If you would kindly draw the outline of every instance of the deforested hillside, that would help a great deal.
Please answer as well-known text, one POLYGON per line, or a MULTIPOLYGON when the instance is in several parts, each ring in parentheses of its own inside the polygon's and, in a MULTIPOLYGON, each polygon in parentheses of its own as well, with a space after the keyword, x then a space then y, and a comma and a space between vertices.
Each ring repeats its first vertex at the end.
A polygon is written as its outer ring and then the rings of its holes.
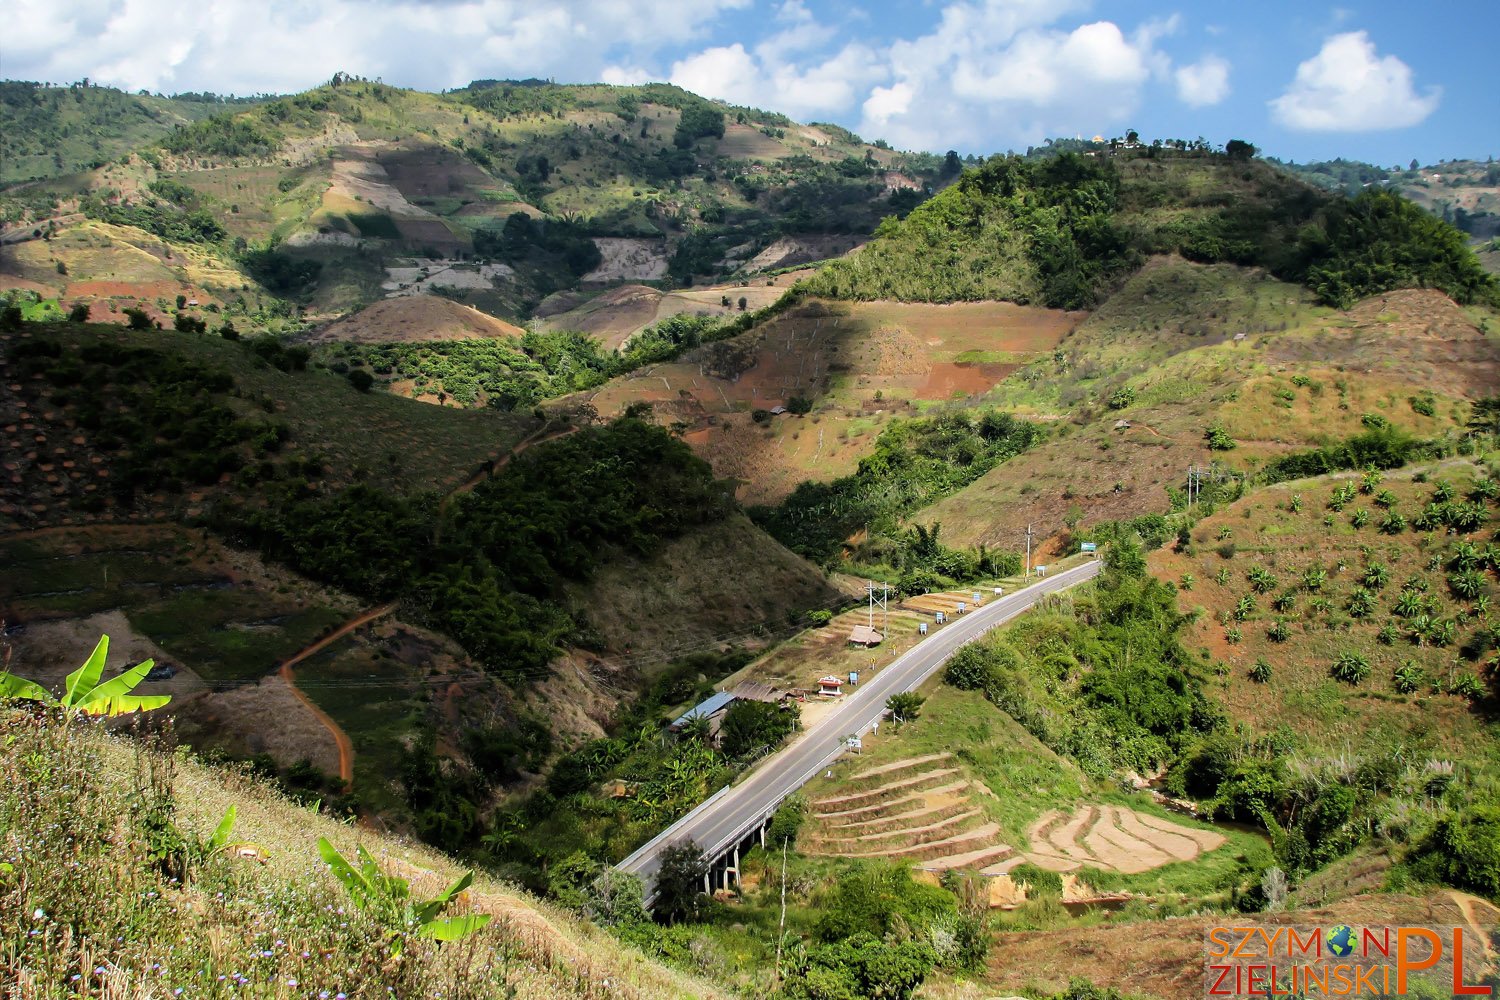
MULTIPOLYGON (((941 158, 869 146, 842 128, 801 126, 775 112, 721 105, 674 87, 563 86, 532 81, 486 81, 438 95, 340 75, 323 87, 190 121, 144 136, 131 156, 113 156, 86 175, 9 190, 3 199, 8 219, 66 236, 79 215, 202 248, 240 264, 263 291, 329 318, 388 295, 439 294, 510 320, 524 319, 547 296, 579 287, 642 280, 680 286, 745 269, 776 268, 840 253, 866 238, 883 216, 908 212, 943 175, 941 158)), ((47 259, 68 268, 66 256, 47 259)))
POLYGON ((401 769, 415 733, 436 732, 455 750, 469 729, 498 734, 523 724, 532 744, 515 762, 491 773, 479 746, 462 751, 464 772, 485 773, 463 792, 472 827, 483 829, 477 810, 584 736, 600 735, 661 668, 691 655, 719 656, 762 646, 805 611, 841 599, 823 575, 736 514, 731 490, 669 433, 631 418, 594 426, 542 421, 530 414, 434 407, 372 391, 330 370, 309 370, 307 350, 264 337, 236 341, 190 333, 54 322, 3 334, 7 373, 3 455, 0 618, 18 630, 13 668, 51 683, 90 632, 112 630, 147 655, 169 657, 176 675, 151 682, 184 696, 172 712, 192 744, 261 762, 284 779, 343 796, 352 787, 364 807, 400 825, 443 813, 401 769))

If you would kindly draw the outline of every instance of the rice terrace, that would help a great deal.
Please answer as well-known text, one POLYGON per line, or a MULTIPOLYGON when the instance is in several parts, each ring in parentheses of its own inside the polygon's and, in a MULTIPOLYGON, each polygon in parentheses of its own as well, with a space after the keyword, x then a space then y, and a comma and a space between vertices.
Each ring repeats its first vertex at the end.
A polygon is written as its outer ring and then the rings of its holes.
POLYGON ((1500 19, 1480 4, 1427 20, 1377 6, 1321 14, 1284 1, 1212 10, 1000 3, 450 4, 222 0, 203 12, 142 3, 107 13, 65 0, 8 10, 0 124, 0 914, 0 996, 40 1000, 563 1000, 1184 1000, 1221 993, 1205 977, 1215 927, 1270 944, 1317 930, 1315 952, 1234 979, 1238 996, 1331 994, 1308 969, 1349 978, 1347 995, 1478 996, 1500 985, 1500 138, 1485 74, 1500 19), (1401 975, 1373 991, 1357 941, 1398 940, 1401 975))

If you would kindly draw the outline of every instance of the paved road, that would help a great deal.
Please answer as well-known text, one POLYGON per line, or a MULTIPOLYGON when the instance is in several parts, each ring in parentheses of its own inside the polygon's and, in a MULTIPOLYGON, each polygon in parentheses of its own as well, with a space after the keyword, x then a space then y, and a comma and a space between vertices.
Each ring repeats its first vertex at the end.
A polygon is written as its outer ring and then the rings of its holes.
POLYGON ((842 751, 846 736, 865 733, 882 715, 886 700, 893 694, 914 689, 935 673, 960 646, 1033 606, 1042 596, 1083 582, 1098 574, 1102 564, 1092 560, 999 599, 948 623, 877 673, 788 748, 766 760, 742 782, 722 790, 619 864, 618 868, 641 877, 651 898, 661 849, 690 839, 713 856, 733 845, 842 751))

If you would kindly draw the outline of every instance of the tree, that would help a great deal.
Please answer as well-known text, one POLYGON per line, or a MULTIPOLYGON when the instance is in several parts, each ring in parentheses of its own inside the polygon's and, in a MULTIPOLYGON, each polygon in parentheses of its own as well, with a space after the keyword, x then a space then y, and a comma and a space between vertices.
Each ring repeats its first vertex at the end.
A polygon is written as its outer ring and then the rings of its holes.
POLYGON ((912 721, 919 717, 921 709, 925 699, 915 692, 902 692, 890 696, 886 702, 886 708, 897 721, 912 721))
POLYGON ((957 176, 962 170, 962 162, 958 153, 951 149, 946 152, 943 164, 940 171, 940 177, 947 178, 957 176))
POLYGON ((702 849, 690 840, 667 848, 662 852, 655 887, 656 892, 655 913, 657 919, 669 923, 696 920, 704 913, 706 900, 702 888, 709 864, 702 849))
POLYGON ((70 322, 79 323, 83 323, 88 322, 90 315, 90 306, 86 303, 80 302, 73 305, 69 311, 68 318, 70 322))
POLYGON ((734 702, 724 717, 720 730, 721 749, 728 757, 739 757, 765 747, 775 747, 796 727, 796 713, 775 704, 742 699, 734 702))
POLYGON ((1500 396, 1492 396, 1474 401, 1467 426, 1471 432, 1490 434, 1500 434, 1500 396))
POLYGON ((153 325, 150 315, 140 308, 128 307, 123 311, 128 320, 128 328, 132 330, 144 330, 151 329, 153 325))
POLYGON ((1238 139, 1231 139, 1226 143, 1225 152, 1230 160, 1246 161, 1254 157, 1257 151, 1254 145, 1246 141, 1238 139))

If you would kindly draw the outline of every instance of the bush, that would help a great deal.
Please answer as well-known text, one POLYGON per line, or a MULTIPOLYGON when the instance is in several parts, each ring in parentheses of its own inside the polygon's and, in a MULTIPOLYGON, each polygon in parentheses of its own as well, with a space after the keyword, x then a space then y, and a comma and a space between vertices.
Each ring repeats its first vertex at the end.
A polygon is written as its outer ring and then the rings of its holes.
POLYGON ((347 379, 356 390, 362 393, 368 393, 374 385, 375 379, 369 372, 362 368, 355 368, 348 372, 347 379))
POLYGON ((1057 872, 1042 868, 1030 862, 1026 862, 1010 870, 1011 881, 1025 884, 1029 889, 1028 898, 1040 898, 1046 896, 1060 899, 1063 889, 1062 877, 1057 872))
POLYGON ((1330 668, 1330 675, 1335 679, 1351 685, 1356 685, 1364 681, 1370 675, 1371 669, 1369 662, 1361 655, 1354 653, 1347 652, 1339 655, 1330 668))
POLYGON ((1257 683, 1262 684, 1266 683, 1271 679, 1272 673, 1272 669, 1269 663, 1262 658, 1257 658, 1249 672, 1250 678, 1257 683))
POLYGON ((1212 451, 1225 451, 1234 449, 1236 445, 1235 441, 1230 437, 1226 429, 1220 425, 1215 424, 1206 429, 1204 436, 1206 446, 1212 451))
POLYGON ((1419 875, 1439 880, 1492 897, 1500 894, 1500 808, 1493 801, 1471 804, 1441 821, 1422 847, 1413 871, 1419 875))

